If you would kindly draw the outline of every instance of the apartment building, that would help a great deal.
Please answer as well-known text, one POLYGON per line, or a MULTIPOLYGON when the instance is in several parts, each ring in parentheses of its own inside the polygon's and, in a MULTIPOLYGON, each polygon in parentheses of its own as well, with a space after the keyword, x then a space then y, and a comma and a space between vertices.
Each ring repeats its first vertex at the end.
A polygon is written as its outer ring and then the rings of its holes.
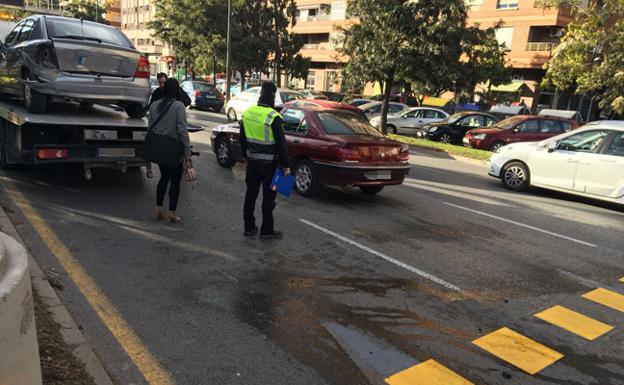
POLYGON ((306 41, 301 53, 305 57, 311 58, 312 63, 309 75, 304 84, 296 84, 301 88, 305 87, 311 89, 325 91, 340 91, 341 78, 340 67, 344 60, 340 58, 336 51, 341 35, 337 28, 349 24, 346 15, 347 1, 343 0, 319 2, 319 0, 297 0, 298 12, 297 21, 292 31, 300 36, 306 41))
POLYGON ((121 0, 109 0, 106 2, 107 6, 105 17, 110 25, 116 28, 121 28, 121 0))
MULTIPOLYGON (((501 20, 505 23, 497 32, 497 37, 508 49, 507 58, 509 63, 513 68, 514 83, 497 87, 500 92, 518 93, 525 89, 523 96, 527 104, 531 103, 537 86, 545 74, 543 66, 550 59, 553 49, 558 45, 567 25, 573 20, 572 9, 565 7, 542 10, 536 0, 467 0, 470 7, 469 24, 477 23, 484 27, 491 27, 501 20)), ((338 91, 340 87, 340 67, 345 58, 340 58, 335 51, 341 37, 336 27, 348 25, 349 21, 346 16, 347 1, 298 0, 298 19, 293 31, 303 37, 306 42, 301 54, 312 59, 311 71, 305 86, 312 89, 338 91)))
POLYGON ((163 42, 153 36, 153 31, 148 28, 149 23, 154 18, 156 10, 153 0, 119 0, 121 17, 121 29, 133 43, 138 50, 148 55, 150 61, 152 73, 165 72, 170 73, 174 57, 172 50, 163 42))

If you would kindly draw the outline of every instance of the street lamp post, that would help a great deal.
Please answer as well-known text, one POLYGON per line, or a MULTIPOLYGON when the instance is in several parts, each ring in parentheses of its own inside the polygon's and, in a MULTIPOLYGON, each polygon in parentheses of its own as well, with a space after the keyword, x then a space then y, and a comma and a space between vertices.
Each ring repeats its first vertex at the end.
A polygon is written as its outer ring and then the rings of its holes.
POLYGON ((228 0, 228 6, 227 29, 227 40, 226 45, 227 43, 226 52, 226 101, 230 101, 231 91, 230 93, 231 83, 231 0, 228 0))

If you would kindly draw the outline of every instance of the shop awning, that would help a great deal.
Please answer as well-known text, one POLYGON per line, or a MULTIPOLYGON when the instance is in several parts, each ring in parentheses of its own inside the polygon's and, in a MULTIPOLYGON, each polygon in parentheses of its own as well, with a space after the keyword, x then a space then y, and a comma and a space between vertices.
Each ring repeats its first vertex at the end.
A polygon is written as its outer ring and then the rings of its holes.
POLYGON ((511 83, 495 86, 491 88, 491 92, 497 92, 516 93, 525 90, 522 88, 528 88, 528 86, 523 82, 513 82, 511 83))
POLYGON ((425 97, 425 98, 422 103, 422 105, 424 105, 432 107, 445 107, 452 100, 436 97, 425 97))

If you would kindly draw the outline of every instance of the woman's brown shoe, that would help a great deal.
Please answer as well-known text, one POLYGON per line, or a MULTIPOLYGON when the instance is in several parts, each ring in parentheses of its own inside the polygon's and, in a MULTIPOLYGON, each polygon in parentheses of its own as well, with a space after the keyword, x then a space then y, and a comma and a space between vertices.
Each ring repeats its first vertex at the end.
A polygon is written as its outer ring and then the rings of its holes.
POLYGON ((176 215, 176 213, 172 211, 173 212, 169 212, 168 220, 171 224, 172 223, 176 224, 181 222, 181 218, 180 217, 176 215))

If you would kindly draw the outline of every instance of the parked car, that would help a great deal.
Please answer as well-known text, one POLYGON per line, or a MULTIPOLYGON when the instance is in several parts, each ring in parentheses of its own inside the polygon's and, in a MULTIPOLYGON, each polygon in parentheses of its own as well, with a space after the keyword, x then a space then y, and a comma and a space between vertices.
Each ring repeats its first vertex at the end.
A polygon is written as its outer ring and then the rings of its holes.
POLYGON ((326 108, 339 109, 351 111, 359 114, 366 119, 366 116, 361 109, 348 104, 331 101, 327 100, 319 99, 302 99, 300 100, 294 100, 289 102, 284 106, 303 107, 308 106, 312 106, 326 108))
POLYGON ((157 89, 160 87, 157 77, 153 76, 151 76, 150 79, 150 92, 152 93, 157 89))
POLYGON ((373 100, 360 98, 348 98, 343 101, 343 102, 351 105, 357 107, 373 102, 373 100))
POLYGON ((505 119, 509 117, 521 115, 530 115, 529 109, 525 106, 513 106, 501 105, 497 105, 492 107, 488 112, 492 115, 496 116, 500 119, 505 119))
POLYGON ((568 110, 547 109, 543 109, 539 111, 538 115, 543 116, 557 117, 572 120, 574 120, 578 126, 583 125, 584 121, 581 115, 578 111, 568 110))
MULTIPOLYGON (((242 118, 243 113, 250 107, 256 105, 260 96, 261 87, 252 87, 242 92, 230 99, 225 108, 228 121, 233 122, 237 121, 242 118)), ((280 88, 277 91, 275 98, 275 108, 280 109, 288 102, 293 100, 304 99, 304 97, 299 93, 289 89, 280 88)))
POLYGON ((501 121, 489 128, 475 129, 467 132, 463 139, 463 143, 468 146, 479 149, 488 150, 496 152, 503 146, 513 143, 533 141, 540 141, 577 128, 576 123, 566 119, 537 116, 524 115, 508 118, 501 121))
POLYGON ((540 142, 518 143, 503 148, 491 157, 489 175, 500 179, 506 188, 516 191, 526 190, 531 186, 535 186, 607 201, 624 205, 624 121, 602 121, 590 123, 577 130, 559 135, 540 142))
POLYGON ((297 91, 306 99, 313 99, 328 100, 328 98, 326 95, 319 91, 309 90, 305 89, 307 90, 303 90, 297 91))
MULTIPOLYGON (((395 114, 389 114, 387 118, 387 131, 396 134, 415 134, 416 130, 428 124, 440 121, 448 117, 448 114, 444 111, 438 109, 417 107, 415 108, 409 108, 395 114)), ((370 120, 371 124, 376 128, 380 128, 381 122, 381 117, 377 116, 370 120)))
POLYGON ((35 15, 20 21, 9 34, 0 50, 0 92, 23 98, 28 111, 34 113, 45 113, 49 101, 63 101, 70 100, 88 105, 94 103, 115 104, 124 109, 131 118, 143 117, 146 113, 150 91, 150 67, 148 59, 137 51, 127 37, 117 29, 98 23, 63 17, 35 15))
MULTIPOLYGON (((383 103, 381 102, 371 102, 366 104, 358 106, 366 115, 370 119, 380 115, 383 103)), ((388 114, 395 114, 409 108, 407 105, 400 103, 390 102, 388 108, 388 114)))
POLYGON ((445 143, 461 144, 464 137, 469 130, 482 127, 489 127, 497 123, 500 119, 496 116, 484 113, 474 112, 462 112, 452 115, 447 119, 427 126, 419 135, 428 139, 445 143))
POLYGON ((180 84, 180 86, 187 94, 191 100, 191 107, 199 109, 210 109, 219 112, 223 108, 224 102, 223 94, 212 84, 201 81, 185 81, 180 84))
MULTIPOLYGON (((386 138, 369 124, 367 120, 359 114, 349 110, 311 106, 287 106, 282 112, 289 156, 296 179, 295 188, 302 196, 315 196, 319 191, 321 186, 357 186, 364 194, 378 194, 385 186, 401 184, 409 171, 409 153, 408 146, 386 138)), ((218 126, 214 128, 211 136, 213 149, 219 164, 224 167, 229 168, 242 159, 239 138, 239 123, 218 126)))

